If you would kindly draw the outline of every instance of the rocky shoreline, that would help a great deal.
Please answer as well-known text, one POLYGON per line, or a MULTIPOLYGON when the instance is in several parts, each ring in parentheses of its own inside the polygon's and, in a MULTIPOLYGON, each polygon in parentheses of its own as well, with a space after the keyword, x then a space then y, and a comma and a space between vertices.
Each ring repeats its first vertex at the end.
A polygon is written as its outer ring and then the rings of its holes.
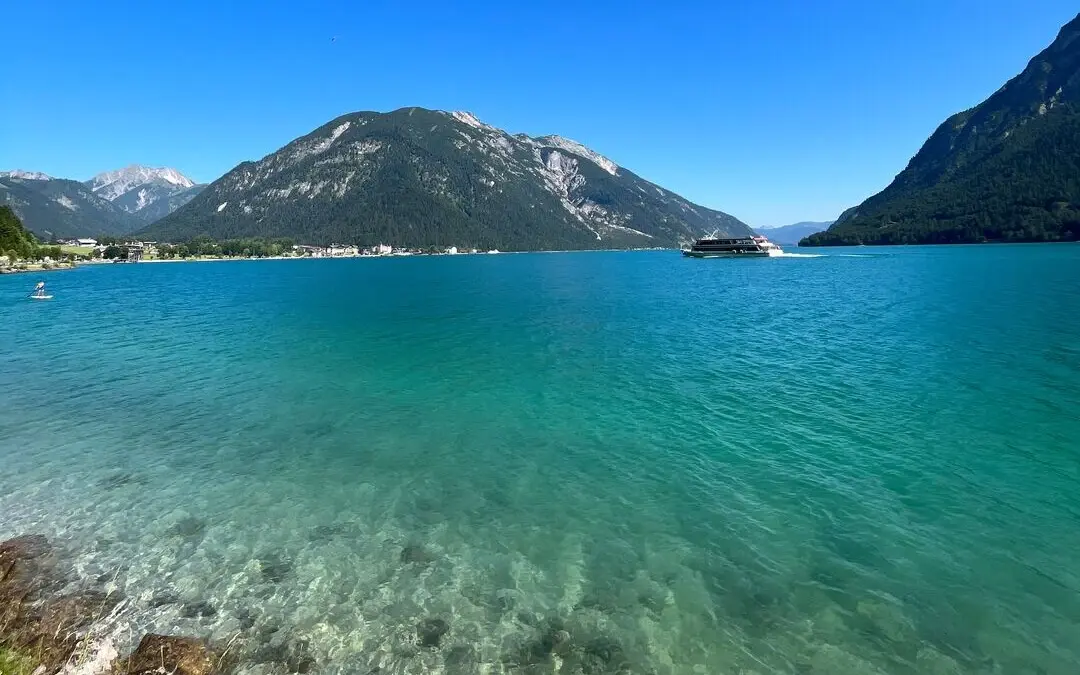
POLYGON ((60 270, 75 269, 77 265, 71 262, 55 262, 51 263, 44 263, 22 264, 15 266, 0 266, 0 274, 8 274, 55 271, 60 270))
POLYGON ((64 591, 71 579, 56 548, 42 535, 26 535, 0 542, 0 671, 5 675, 52 675, 58 673, 79 674, 141 675, 145 674, 210 675, 227 672, 231 667, 229 646, 216 646, 196 637, 144 634, 134 652, 120 657, 106 641, 99 640, 94 633, 95 626, 123 607, 124 600, 119 593, 92 588, 64 591))
MULTIPOLYGON (((446 673, 476 675, 484 671, 477 648, 450 639, 454 630, 449 617, 428 614, 403 628, 392 665, 363 658, 343 663, 326 662, 312 647, 311 637, 275 622, 261 625, 255 612, 243 611, 228 635, 163 634, 138 628, 148 618, 173 606, 183 618, 214 617, 220 609, 210 602, 183 597, 165 588, 128 598, 116 589, 114 574, 103 573, 95 578, 74 570, 72 553, 43 535, 22 535, 0 542, 0 675, 230 675, 235 672, 265 675, 306 675, 318 672, 375 675, 404 668, 409 672, 436 672, 435 663, 421 657, 439 654, 446 673)), ((531 635, 504 644, 500 664, 511 673, 559 672, 568 675, 624 675, 655 672, 632 667, 630 656, 617 640, 556 617, 530 621, 531 635)), ((397 554, 399 564, 414 570, 426 570, 436 563, 436 556, 420 544, 408 544, 397 554)), ((266 560, 263 574, 278 578, 285 563, 266 560)), ((157 624, 163 633, 176 630, 157 624)))

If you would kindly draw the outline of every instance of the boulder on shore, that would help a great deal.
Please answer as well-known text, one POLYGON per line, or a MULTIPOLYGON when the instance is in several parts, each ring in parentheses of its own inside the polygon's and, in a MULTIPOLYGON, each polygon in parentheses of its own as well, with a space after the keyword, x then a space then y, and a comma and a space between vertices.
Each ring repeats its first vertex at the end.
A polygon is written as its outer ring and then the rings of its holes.
POLYGON ((7 605, 35 600, 42 591, 57 580, 57 557, 53 548, 46 537, 42 535, 25 535, 0 542, 0 603, 7 605))
MULTIPOLYGON (((27 535, 0 542, 0 642, 10 653, 33 661, 33 672, 48 675, 59 672, 69 661, 91 624, 109 614, 117 605, 119 596, 90 589, 61 594, 65 580, 54 548, 43 535, 27 535)), ((222 671, 224 657, 204 641, 192 638, 146 634, 133 654, 115 660, 112 665, 112 675, 215 675, 222 671)))
POLYGON ((113 668, 114 675, 159 675, 164 672, 174 675, 211 675, 218 672, 221 657, 204 641, 192 638, 148 634, 143 637, 135 651, 127 657, 117 659, 113 668))
POLYGON ((117 603, 118 598, 91 589, 63 595, 54 594, 63 584, 63 575, 59 573, 58 559, 52 546, 43 535, 27 535, 0 542, 0 643, 19 653, 32 654, 36 667, 40 667, 44 673, 56 673, 67 662, 78 644, 80 632, 97 619, 107 615, 117 603))

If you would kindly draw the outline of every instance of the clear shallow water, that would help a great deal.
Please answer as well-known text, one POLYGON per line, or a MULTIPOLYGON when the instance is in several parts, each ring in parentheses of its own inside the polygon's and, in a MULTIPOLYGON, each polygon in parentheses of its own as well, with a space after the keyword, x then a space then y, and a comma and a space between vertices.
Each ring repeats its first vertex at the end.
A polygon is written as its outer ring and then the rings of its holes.
POLYGON ((1080 245, 833 250, 821 258, 700 261, 660 252, 140 265, 87 268, 47 276, 52 303, 26 302, 36 276, 0 277, 0 537, 41 531, 66 545, 82 578, 108 583, 130 599, 111 627, 122 649, 147 629, 237 639, 249 672, 281 672, 278 646, 306 641, 318 672, 447 673, 1076 673, 1080 653, 1080 245), (434 618, 447 622, 437 648, 417 637, 417 624, 434 618))

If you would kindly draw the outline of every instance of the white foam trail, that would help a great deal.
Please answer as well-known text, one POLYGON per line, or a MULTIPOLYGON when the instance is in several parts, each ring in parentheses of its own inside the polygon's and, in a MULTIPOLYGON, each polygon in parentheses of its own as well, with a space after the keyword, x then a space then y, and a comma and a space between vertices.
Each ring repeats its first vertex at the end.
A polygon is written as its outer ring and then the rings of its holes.
POLYGON ((774 257, 797 258, 814 258, 825 257, 825 254, 815 254, 793 253, 784 252, 774 257))

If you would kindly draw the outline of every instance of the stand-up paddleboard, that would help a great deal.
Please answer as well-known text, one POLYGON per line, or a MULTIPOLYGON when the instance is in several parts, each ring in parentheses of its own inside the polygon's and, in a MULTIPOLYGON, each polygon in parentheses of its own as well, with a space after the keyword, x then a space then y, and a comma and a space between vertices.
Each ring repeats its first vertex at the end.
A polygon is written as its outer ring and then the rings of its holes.
POLYGON ((33 293, 28 296, 30 299, 39 300, 49 300, 54 297, 51 295, 46 295, 45 281, 39 281, 36 285, 33 293))

